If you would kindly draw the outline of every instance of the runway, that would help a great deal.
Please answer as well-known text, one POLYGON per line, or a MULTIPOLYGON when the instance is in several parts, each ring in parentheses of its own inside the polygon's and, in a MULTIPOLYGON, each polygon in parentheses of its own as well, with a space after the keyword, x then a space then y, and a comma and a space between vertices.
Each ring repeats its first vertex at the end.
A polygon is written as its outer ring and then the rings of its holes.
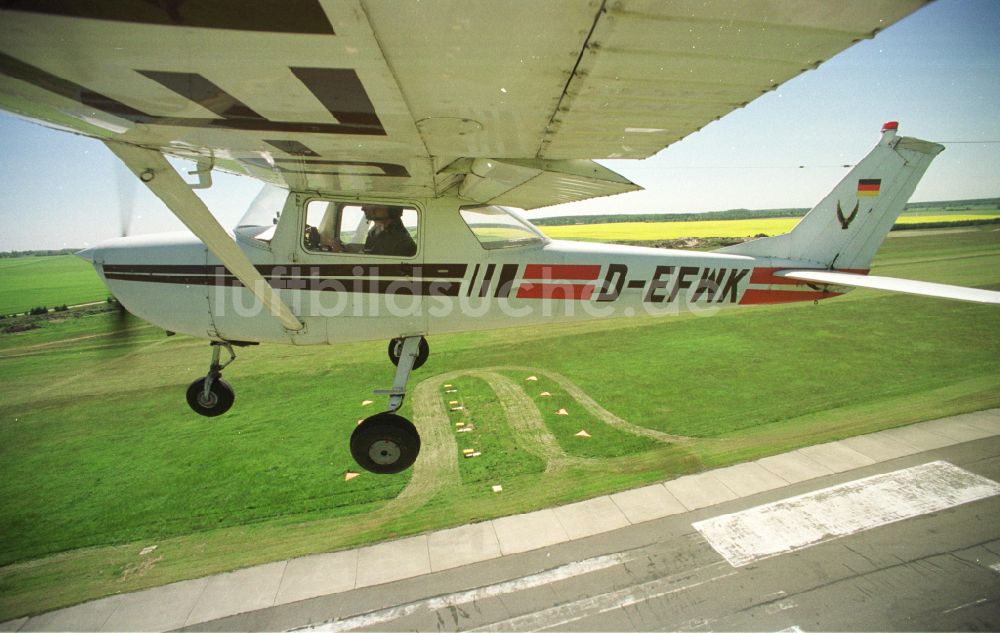
POLYGON ((719 630, 788 631, 841 630, 998 630, 1000 619, 1000 411, 994 410, 858 437, 577 504, 345 552, 288 561, 108 599, 5 624, 3 630, 315 630, 582 631, 719 630))

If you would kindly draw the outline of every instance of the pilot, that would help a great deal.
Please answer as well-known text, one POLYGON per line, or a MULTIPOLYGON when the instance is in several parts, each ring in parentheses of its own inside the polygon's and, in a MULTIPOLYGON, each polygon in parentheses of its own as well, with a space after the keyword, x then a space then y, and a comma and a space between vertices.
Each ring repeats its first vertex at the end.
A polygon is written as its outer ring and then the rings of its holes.
POLYGON ((374 226, 370 230, 363 248, 363 253, 378 255, 403 256, 413 256, 416 252, 416 244, 401 221, 402 208, 375 204, 363 206, 363 210, 367 219, 373 222, 374 226))

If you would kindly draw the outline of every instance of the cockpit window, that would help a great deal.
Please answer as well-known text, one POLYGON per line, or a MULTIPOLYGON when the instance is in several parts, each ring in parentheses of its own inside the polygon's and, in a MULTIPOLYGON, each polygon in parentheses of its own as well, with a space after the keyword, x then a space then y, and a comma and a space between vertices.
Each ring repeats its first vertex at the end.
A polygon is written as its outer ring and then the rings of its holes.
POLYGON ((546 237, 511 209, 495 206, 483 206, 485 207, 464 208, 460 212, 463 219, 484 248, 489 250, 519 247, 542 244, 548 241, 546 237))
POLYGON ((402 257, 411 257, 416 254, 419 214, 415 208, 407 206, 372 203, 343 202, 328 200, 312 200, 306 206, 306 220, 303 235, 303 245, 306 251, 402 257))

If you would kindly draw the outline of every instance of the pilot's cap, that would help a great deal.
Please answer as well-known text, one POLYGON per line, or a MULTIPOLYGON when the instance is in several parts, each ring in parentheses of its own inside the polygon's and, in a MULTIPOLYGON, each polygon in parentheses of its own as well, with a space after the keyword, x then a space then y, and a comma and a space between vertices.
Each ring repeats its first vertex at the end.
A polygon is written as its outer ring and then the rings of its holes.
POLYGON ((380 204, 369 204, 361 207, 367 218, 375 220, 378 219, 397 219, 402 217, 402 209, 398 207, 380 204))

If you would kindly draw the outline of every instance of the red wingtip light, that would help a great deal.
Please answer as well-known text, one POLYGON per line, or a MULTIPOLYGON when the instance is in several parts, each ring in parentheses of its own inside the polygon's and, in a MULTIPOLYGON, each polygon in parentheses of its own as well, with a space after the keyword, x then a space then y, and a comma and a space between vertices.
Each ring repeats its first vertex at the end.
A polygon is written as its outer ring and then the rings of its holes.
POLYGON ((883 125, 882 132, 885 132, 889 130, 898 131, 898 126, 899 126, 898 122, 894 121, 889 121, 891 122, 887 122, 883 125))

